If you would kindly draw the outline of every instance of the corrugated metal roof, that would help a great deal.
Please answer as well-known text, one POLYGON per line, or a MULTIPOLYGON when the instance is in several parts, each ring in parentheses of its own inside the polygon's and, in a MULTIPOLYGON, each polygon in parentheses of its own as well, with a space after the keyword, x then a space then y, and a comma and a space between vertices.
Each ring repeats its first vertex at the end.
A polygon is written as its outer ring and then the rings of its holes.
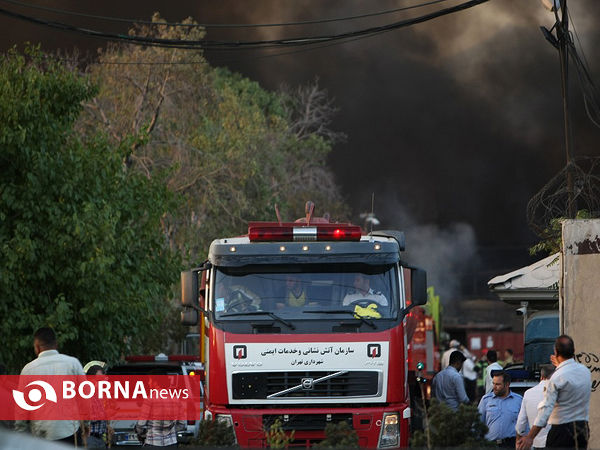
POLYGON ((558 287, 560 272, 560 253, 555 253, 529 266, 521 268, 509 273, 495 277, 488 282, 488 286, 492 291, 501 290, 543 289, 556 290, 558 287))

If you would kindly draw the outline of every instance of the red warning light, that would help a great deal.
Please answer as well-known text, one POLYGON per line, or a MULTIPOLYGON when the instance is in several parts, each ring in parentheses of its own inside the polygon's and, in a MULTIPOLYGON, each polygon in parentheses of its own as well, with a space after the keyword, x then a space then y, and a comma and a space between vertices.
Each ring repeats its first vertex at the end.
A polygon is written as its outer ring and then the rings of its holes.
POLYGON ((318 224, 317 226, 301 227, 286 224, 282 226, 268 224, 252 223, 249 227, 248 233, 250 241, 257 242, 269 242, 302 241, 316 240, 319 241, 359 241, 362 234, 360 227, 353 225, 346 225, 318 224))

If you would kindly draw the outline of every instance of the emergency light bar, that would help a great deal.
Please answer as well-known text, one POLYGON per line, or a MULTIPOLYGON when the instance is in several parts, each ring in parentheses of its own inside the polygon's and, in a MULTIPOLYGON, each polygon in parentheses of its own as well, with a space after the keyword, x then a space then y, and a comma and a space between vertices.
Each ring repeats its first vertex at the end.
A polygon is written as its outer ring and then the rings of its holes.
POLYGON ((248 234, 250 241, 256 242, 307 241, 359 241, 362 234, 360 226, 345 224, 316 224, 313 226, 300 226, 297 224, 270 224, 250 223, 248 230, 248 234))

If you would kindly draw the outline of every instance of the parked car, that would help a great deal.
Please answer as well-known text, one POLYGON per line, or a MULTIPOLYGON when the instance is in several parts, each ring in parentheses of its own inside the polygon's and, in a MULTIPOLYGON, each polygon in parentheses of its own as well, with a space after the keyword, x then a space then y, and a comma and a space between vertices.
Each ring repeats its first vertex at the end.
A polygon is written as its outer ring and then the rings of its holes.
POLYGON ((504 369, 511 377, 510 390, 520 395, 523 395, 525 391, 535 386, 539 383, 539 371, 533 372, 525 369, 523 363, 514 363, 506 366, 504 369))
MULTIPOLYGON (((159 370, 161 374, 168 375, 199 375, 203 370, 202 364, 185 355, 168 356, 163 354, 159 354, 155 356, 131 356, 126 358, 127 362, 123 364, 115 365, 107 369, 107 375, 148 375, 151 371, 154 373, 159 370)), ((138 439, 137 435, 134 430, 136 420, 118 420, 111 423, 114 432, 112 446, 141 446, 142 444, 138 439)), ((199 425, 199 420, 188 420, 186 429, 178 432, 177 435, 178 442, 183 443, 187 443, 198 435, 199 425)), ((201 383, 201 394, 203 398, 203 388, 201 383)))

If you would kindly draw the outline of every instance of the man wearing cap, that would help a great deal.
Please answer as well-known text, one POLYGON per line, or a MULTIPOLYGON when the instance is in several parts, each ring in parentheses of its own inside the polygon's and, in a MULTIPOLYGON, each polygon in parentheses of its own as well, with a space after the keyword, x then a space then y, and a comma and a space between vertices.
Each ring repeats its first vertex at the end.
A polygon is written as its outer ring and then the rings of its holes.
POLYGON ((84 365, 83 367, 83 371, 87 374, 88 374, 89 369, 93 367, 94 366, 98 366, 104 371, 106 368, 106 362, 97 360, 93 360, 84 365))

